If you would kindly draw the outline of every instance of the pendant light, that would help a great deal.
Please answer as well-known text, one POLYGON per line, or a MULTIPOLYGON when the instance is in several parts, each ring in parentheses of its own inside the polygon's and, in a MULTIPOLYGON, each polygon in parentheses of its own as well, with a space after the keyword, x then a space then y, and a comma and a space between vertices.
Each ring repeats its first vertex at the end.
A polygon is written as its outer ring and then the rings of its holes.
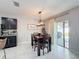
POLYGON ((40 18, 38 22, 37 26, 45 26, 45 25, 42 19, 41 20, 42 11, 39 11, 38 14, 39 14, 39 18, 40 18))

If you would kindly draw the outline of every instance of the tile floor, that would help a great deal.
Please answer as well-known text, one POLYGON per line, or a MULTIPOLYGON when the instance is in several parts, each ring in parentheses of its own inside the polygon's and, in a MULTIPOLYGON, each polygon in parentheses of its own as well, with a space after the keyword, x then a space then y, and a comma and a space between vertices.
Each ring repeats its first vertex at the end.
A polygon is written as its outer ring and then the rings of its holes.
MULTIPOLYGON (((31 48, 30 44, 23 44, 21 45, 20 45, 16 47, 6 49, 7 59, 79 59, 78 55, 76 55, 68 50, 68 49, 58 46, 52 46, 52 51, 47 54, 43 55, 41 53, 41 56, 37 56, 37 53, 33 51, 32 46, 31 48)), ((1 49, 0 54, 0 59, 1 59, 3 55, 3 51, 1 49)), ((45 48, 45 50, 46 50, 46 49, 45 48)), ((46 53, 46 52, 45 51, 45 53, 46 53)))

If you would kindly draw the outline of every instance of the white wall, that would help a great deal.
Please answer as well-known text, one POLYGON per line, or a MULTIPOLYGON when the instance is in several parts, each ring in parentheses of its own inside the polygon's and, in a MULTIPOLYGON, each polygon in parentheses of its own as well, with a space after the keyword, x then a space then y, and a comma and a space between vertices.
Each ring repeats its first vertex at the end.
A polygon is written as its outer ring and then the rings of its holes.
POLYGON ((24 18, 26 17, 22 17, 20 18, 19 16, 18 21, 18 38, 19 42, 18 40, 19 43, 25 42, 26 43, 30 43, 31 41, 31 33, 38 31, 34 29, 32 30, 30 30, 27 26, 27 24, 37 24, 37 21, 30 19, 24 18))
POLYGON ((69 20, 70 24, 70 39, 69 44, 70 42, 69 47, 70 45, 70 50, 73 50, 79 53, 79 7, 77 8, 76 8, 70 11, 68 17, 69 15, 70 22, 69 20))
POLYGON ((70 36, 69 45, 69 49, 72 51, 77 53, 78 52, 79 54, 79 7, 77 7, 69 11, 67 11, 69 14, 63 16, 56 19, 56 20, 61 21, 65 20, 69 20, 70 32, 70 36))
POLYGON ((43 23, 45 23, 45 28, 48 34, 50 34, 49 29, 49 20, 47 20, 43 23))
POLYGON ((17 18, 17 39, 18 45, 21 44, 26 43, 30 43, 31 41, 30 42, 31 38, 31 33, 38 31, 36 30, 30 30, 27 28, 27 24, 37 24, 37 20, 32 19, 27 17, 28 16, 16 16, 8 14, 2 13, 4 14, 0 14, 0 17, 4 16, 4 17, 17 18))
POLYGON ((48 35, 49 33, 52 39, 52 45, 54 42, 54 19, 50 20, 46 20, 45 23, 45 27, 48 33, 48 35))

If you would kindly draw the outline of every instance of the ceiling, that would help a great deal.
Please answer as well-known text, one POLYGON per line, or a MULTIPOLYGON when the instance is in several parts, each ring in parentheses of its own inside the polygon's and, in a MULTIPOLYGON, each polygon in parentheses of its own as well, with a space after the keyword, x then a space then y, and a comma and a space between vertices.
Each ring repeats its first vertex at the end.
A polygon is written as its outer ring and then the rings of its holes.
POLYGON ((43 14, 42 13, 42 18, 44 18, 48 17, 52 15, 52 16, 61 12, 65 11, 74 7, 78 5, 79 5, 79 0, 72 0, 74 1, 70 0, 0 0, 0 13, 5 13, 3 14, 7 13, 6 14, 21 15, 24 15, 30 17, 38 17, 38 11, 42 10, 43 14), (13 3, 13 1, 15 1, 19 2, 20 6, 21 7, 15 7, 13 3))

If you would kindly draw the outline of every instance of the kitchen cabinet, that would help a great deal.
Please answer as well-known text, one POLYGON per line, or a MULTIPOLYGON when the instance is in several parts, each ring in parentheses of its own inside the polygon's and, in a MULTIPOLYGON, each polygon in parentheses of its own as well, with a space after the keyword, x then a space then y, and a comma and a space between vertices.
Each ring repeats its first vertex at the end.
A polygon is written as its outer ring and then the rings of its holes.
POLYGON ((7 39, 6 43, 5 48, 8 48, 17 46, 17 19, 13 18, 5 17, 1 17, 0 20, 0 37, 6 37, 7 39))

